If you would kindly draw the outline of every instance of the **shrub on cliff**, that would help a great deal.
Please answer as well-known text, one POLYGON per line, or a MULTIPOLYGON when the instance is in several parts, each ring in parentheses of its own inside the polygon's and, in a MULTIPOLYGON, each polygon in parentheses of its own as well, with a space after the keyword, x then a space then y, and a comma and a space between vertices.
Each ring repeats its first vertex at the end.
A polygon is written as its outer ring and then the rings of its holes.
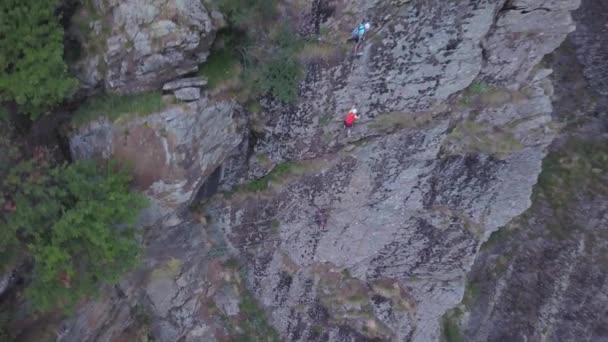
POLYGON ((20 106, 21 110, 35 119, 48 108, 60 102, 76 90, 77 82, 68 75, 67 67, 63 59, 63 39, 64 33, 59 21, 59 17, 55 14, 57 6, 57 0, 1 0, 0 5, 0 101, 14 101, 20 106))
POLYGON ((143 197, 129 191, 129 176, 111 165, 101 167, 92 161, 79 161, 69 165, 51 167, 39 152, 34 160, 21 163, 13 168, 4 181, 3 187, 5 198, 0 217, 0 254, 3 267, 18 254, 34 261, 31 279, 25 293, 37 309, 43 310, 55 307, 70 308, 82 297, 92 295, 101 284, 117 282, 119 276, 136 264, 139 251, 139 246, 133 224, 140 210, 144 207, 145 201, 143 197))
POLYGON ((250 0, 246 1, 240 0, 215 0, 216 5, 225 16, 230 25, 234 27, 239 27, 245 29, 251 29, 261 23, 271 18, 276 14, 276 0, 250 0))

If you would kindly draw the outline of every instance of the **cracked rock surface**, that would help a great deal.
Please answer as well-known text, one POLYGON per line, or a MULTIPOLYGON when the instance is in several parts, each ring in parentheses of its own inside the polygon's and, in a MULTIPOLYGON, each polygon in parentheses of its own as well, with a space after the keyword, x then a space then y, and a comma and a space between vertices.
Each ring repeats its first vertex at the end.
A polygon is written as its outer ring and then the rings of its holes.
POLYGON ((217 30, 222 25, 223 19, 219 13, 208 10, 205 4, 198 0, 129 0, 125 1, 111 0, 92 0, 83 2, 72 19, 72 30, 67 32, 82 45, 83 54, 72 67, 80 82, 83 90, 88 93, 100 87, 111 93, 129 94, 157 89, 165 82, 197 70, 199 64, 205 61, 217 30))
POLYGON ((554 70, 555 96, 554 119, 565 126, 550 148, 550 153, 546 159, 532 207, 523 215, 494 236, 480 252, 468 278, 468 295, 463 306, 451 314, 452 319, 459 321, 464 339, 469 341, 603 341, 608 339, 607 321, 605 309, 608 304, 607 242, 608 216, 606 209, 608 201, 608 155, 605 148, 608 136, 608 103, 604 95, 608 92, 606 63, 597 63, 608 54, 605 18, 608 13, 608 5, 600 2, 583 0, 580 8, 572 14, 578 28, 547 62, 554 70))
MULTIPOLYGON (((161 341, 225 341, 241 331, 261 331, 272 326, 281 341, 440 341, 443 315, 461 302, 465 293, 465 276, 473 265, 481 244, 495 232, 528 209, 546 151, 558 128, 552 122, 554 87, 549 77, 552 71, 538 62, 558 46, 574 28, 570 15, 577 2, 532 0, 524 1, 360 1, 332 1, 333 15, 316 24, 332 30, 349 29, 353 15, 368 17, 375 24, 361 57, 344 56, 328 62, 309 62, 297 104, 288 105, 267 99, 263 102, 264 127, 250 140, 231 129, 228 141, 215 133, 214 120, 199 119, 177 108, 149 117, 152 124, 167 119, 167 114, 178 110, 171 135, 193 137, 174 151, 190 158, 183 173, 194 178, 169 173, 177 187, 149 188, 152 196, 179 197, 182 204, 192 203, 195 190, 215 182, 222 189, 225 179, 209 181, 214 170, 236 169, 237 183, 270 174, 257 183, 232 187, 231 192, 217 193, 198 206, 197 211, 180 222, 158 223, 146 232, 145 266, 124 279, 118 297, 109 289, 103 306, 87 306, 66 323, 61 341, 111 340, 124 335, 128 326, 139 324, 128 308, 143 306, 154 338, 161 341), (342 127, 343 114, 356 102, 364 116, 347 139, 342 127), (260 314, 251 307, 254 300, 266 314, 260 314), (185 191, 180 184, 194 179, 185 191), (251 320, 251 316, 264 317, 263 322, 251 320)), ((87 137, 89 133, 74 137, 73 151, 108 150, 107 138, 122 130, 111 125, 87 137)), ((315 20, 315 4, 295 21, 315 20)), ((144 132, 143 118, 122 125, 144 132)), ((215 118, 222 129, 236 125, 228 118, 215 118)), ((142 164, 159 156, 153 153, 141 157, 142 164)), ((210 106, 200 105, 198 114, 207 112, 210 106)))

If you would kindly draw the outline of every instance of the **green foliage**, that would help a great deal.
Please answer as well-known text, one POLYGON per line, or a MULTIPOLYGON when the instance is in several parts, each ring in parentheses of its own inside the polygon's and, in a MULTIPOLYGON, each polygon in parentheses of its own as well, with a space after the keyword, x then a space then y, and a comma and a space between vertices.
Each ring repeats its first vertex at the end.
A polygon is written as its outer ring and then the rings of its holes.
POLYGON ((288 174, 293 171, 295 164, 287 162, 276 165, 267 175, 263 177, 243 185, 239 189, 240 191, 253 192, 259 192, 267 190, 271 182, 280 180, 280 179, 288 174))
POLYGON ((603 141, 597 142, 587 142, 574 139, 563 146, 561 150, 550 153, 543 161, 543 170, 539 178, 535 193, 536 196, 546 199, 557 208, 564 207, 572 197, 576 195, 578 190, 591 189, 598 191, 608 192, 605 181, 608 170, 608 154, 603 141))
POLYGON ((468 87, 468 91, 473 94, 481 94, 485 93, 489 90, 489 86, 487 84, 480 82, 474 82, 468 87))
POLYGON ((259 90, 263 93, 269 92, 282 101, 287 102, 293 102, 296 98, 298 94, 298 86, 303 76, 301 65, 294 57, 282 52, 274 58, 268 63, 264 64, 261 68, 261 74, 259 80, 259 90))
POLYGON ((499 243, 503 243, 512 237, 514 230, 508 225, 508 226, 502 228, 492 233, 486 242, 484 242, 480 248, 483 252, 484 251, 488 250, 494 246, 498 245, 499 243))
POLYGON ((224 81, 228 79, 232 79, 238 76, 241 68, 239 59, 235 51, 228 48, 224 48, 212 51, 207 61, 199 68, 199 75, 206 77, 208 80, 208 84, 211 89, 215 88, 224 81))
POLYGON ((462 302, 467 306, 469 306, 475 303, 479 297, 481 292, 480 288, 478 283, 474 281, 469 281, 466 283, 464 296, 462 302))
POLYGON ((303 44, 296 34, 286 27, 282 27, 272 39, 270 43, 270 47, 262 54, 246 65, 244 76, 245 84, 249 87, 256 90, 256 95, 264 95, 269 93, 278 99, 285 102, 290 103, 294 102, 298 94, 298 86, 304 75, 303 69, 301 64, 297 57, 298 51, 302 48, 303 44))
POLYGON ((454 128, 446 140, 445 145, 451 152, 456 154, 481 153, 495 156, 500 159, 505 159, 514 152, 521 150, 524 146, 514 134, 504 127, 500 127, 494 126, 486 122, 479 122, 471 120, 465 120, 454 127, 454 128))
POLYGON ((608 154, 605 140, 593 141, 586 141, 575 137, 560 146, 559 150, 553 151, 543 160, 543 167, 534 191, 534 202, 542 202, 547 204, 553 213, 553 220, 546 224, 554 237, 558 239, 565 239, 570 237, 572 232, 579 228, 573 218, 577 216, 570 208, 577 208, 572 204, 576 198, 588 198, 592 200, 597 196, 608 196, 608 154))
POLYGON ((40 115, 45 109, 58 103, 75 91, 78 82, 68 75, 67 67, 63 59, 63 44, 64 34, 58 18, 55 14, 57 0, 2 0, 0 4, 0 100, 13 100, 27 113, 34 119, 40 115))
POLYGON ((139 212, 145 205, 145 200, 142 196, 129 192, 129 176, 111 163, 102 167, 91 161, 79 161, 69 165, 51 167, 43 160, 38 159, 21 163, 13 168, 4 181, 4 186, 14 201, 16 210, 4 213, 0 225, 0 254, 4 265, 7 255, 17 248, 28 254, 34 262, 31 280, 25 293, 37 309, 44 310, 56 307, 70 309, 81 297, 93 295, 100 284, 115 283, 121 274, 133 267, 137 261, 139 246, 133 225, 139 212))
POLYGON ((299 50, 303 48, 303 43, 287 24, 277 23, 272 20, 276 11, 276 0, 258 0, 245 2, 238 0, 217 0, 217 7, 227 16, 230 27, 221 36, 221 44, 212 52, 209 59, 201 68, 200 73, 209 78, 211 88, 228 79, 233 79, 240 74, 245 96, 244 102, 255 96, 270 94, 282 101, 290 103, 294 101, 298 94, 298 86, 304 75, 301 64, 297 56, 299 50), (277 28, 270 25, 284 25, 277 28), (238 68, 236 62, 241 62, 238 68))
POLYGON ((276 13, 276 0, 250 0, 246 1, 238 0, 216 0, 215 2, 219 9, 226 17, 230 25, 234 27, 250 28, 256 24, 259 24, 272 18, 276 13))
POLYGON ((460 329, 454 318, 450 317, 446 317, 443 321, 443 340, 446 342, 462 342, 463 338, 461 334, 460 329))
POLYGON ((77 127, 92 121, 100 117, 106 117, 113 121, 125 115, 138 115, 143 116, 163 110, 166 106, 159 91, 139 94, 129 95, 103 95, 90 98, 82 105, 78 109, 73 115, 72 122, 77 127))
POLYGON ((265 313, 257 304, 254 298, 246 292, 242 295, 242 300, 240 304, 240 311, 247 317, 242 327, 241 326, 243 332, 237 338, 238 341, 252 341, 279 342, 279 337, 275 330, 271 327, 266 318, 265 313))

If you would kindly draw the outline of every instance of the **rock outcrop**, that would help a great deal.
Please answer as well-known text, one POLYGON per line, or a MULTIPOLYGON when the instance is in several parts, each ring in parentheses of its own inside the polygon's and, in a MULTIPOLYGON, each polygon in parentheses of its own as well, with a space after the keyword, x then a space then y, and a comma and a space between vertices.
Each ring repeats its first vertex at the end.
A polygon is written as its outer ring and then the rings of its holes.
MULTIPOLYGON (((219 121, 196 118, 173 121, 191 137, 171 149, 180 153, 178 160, 195 160, 195 164, 165 164, 171 154, 149 153, 153 164, 140 163, 145 189, 162 203, 187 203, 201 183, 223 160, 236 164, 242 178, 264 178, 250 184, 242 184, 201 204, 198 215, 171 228, 158 224, 147 232, 145 266, 122 282, 118 297, 108 290, 110 306, 85 307, 67 323, 61 341, 111 340, 142 324, 128 308, 144 308, 151 335, 162 341, 220 341, 234 333, 266 336, 271 325, 284 341, 439 341, 443 314, 460 303, 465 292, 465 278, 481 245, 489 236, 526 210, 547 148, 557 133, 551 119, 553 89, 550 70, 537 65, 543 56, 560 44, 573 27, 568 12, 577 6, 569 1, 475 1, 458 2, 426 1, 333 1, 334 13, 324 24, 327 30, 350 30, 351 16, 368 16, 375 25, 361 57, 307 64, 307 79, 300 85, 300 101, 294 106, 267 99, 263 101, 264 126, 245 147, 234 126, 234 119, 207 114, 219 121), (345 137, 341 121, 345 112, 356 103, 364 115, 350 137, 345 137), (235 148, 252 156, 227 158, 235 148), (544 20, 551 34, 539 34, 544 20), (150 168, 162 177, 146 177, 150 168), (266 314, 253 308, 256 301, 266 314), (223 129, 231 139, 219 134, 223 129)), ((167 122, 167 113, 129 122, 130 147, 100 151, 104 155, 145 156, 141 138, 153 134, 143 123, 156 127, 167 122)), ((93 155, 87 141, 112 140, 111 146, 119 145, 126 126, 103 124, 105 128, 90 127, 72 144, 75 155, 93 155)), ((307 24, 319 5, 316 1, 310 13, 300 13, 307 24)), ((330 43, 344 44, 341 38, 330 43)))
POLYGON ((95 121, 79 129, 72 137, 70 143, 71 154, 75 159, 98 158, 114 158, 129 167, 133 167, 134 179, 138 189, 144 192, 152 201, 152 207, 147 210, 146 223, 153 223, 156 219, 181 210, 191 202, 204 182, 221 164, 225 159, 230 157, 243 139, 244 123, 240 107, 234 101, 212 102, 205 98, 199 101, 183 104, 173 105, 161 112, 144 117, 126 118, 111 122, 106 119, 95 121))
POLYGON ((165 82, 197 70, 199 64, 205 61, 217 30, 222 24, 222 16, 217 12, 209 11, 201 0, 174 0, 166 1, 130 0, 126 1, 106 0, 86 0, 72 19, 72 29, 68 32, 80 42, 82 49, 82 58, 72 66, 81 83, 81 88, 87 93, 100 86, 108 92, 124 94, 160 88, 165 82))
POLYGON ((464 304, 448 315, 448 319, 460 327, 460 333, 465 341, 608 341, 607 319, 605 309, 608 304, 606 293, 608 289, 608 244, 606 238, 608 230, 608 154, 606 148, 608 141, 608 101, 604 95, 608 93, 608 74, 605 63, 597 63, 608 54, 608 31, 605 18, 608 14, 608 4, 591 0, 583 0, 581 7, 573 15, 578 28, 567 41, 546 63, 554 69, 555 96, 554 117, 564 128, 550 149, 532 207, 523 215, 491 238, 479 254, 468 279, 467 294, 464 304))

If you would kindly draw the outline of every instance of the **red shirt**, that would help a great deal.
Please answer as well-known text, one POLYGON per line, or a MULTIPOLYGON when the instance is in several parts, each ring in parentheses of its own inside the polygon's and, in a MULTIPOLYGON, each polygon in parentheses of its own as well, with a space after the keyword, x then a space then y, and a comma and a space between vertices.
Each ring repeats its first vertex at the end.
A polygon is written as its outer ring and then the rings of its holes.
POLYGON ((356 115, 352 112, 349 112, 346 117, 345 119, 345 123, 348 127, 349 126, 353 125, 356 119, 356 115))

